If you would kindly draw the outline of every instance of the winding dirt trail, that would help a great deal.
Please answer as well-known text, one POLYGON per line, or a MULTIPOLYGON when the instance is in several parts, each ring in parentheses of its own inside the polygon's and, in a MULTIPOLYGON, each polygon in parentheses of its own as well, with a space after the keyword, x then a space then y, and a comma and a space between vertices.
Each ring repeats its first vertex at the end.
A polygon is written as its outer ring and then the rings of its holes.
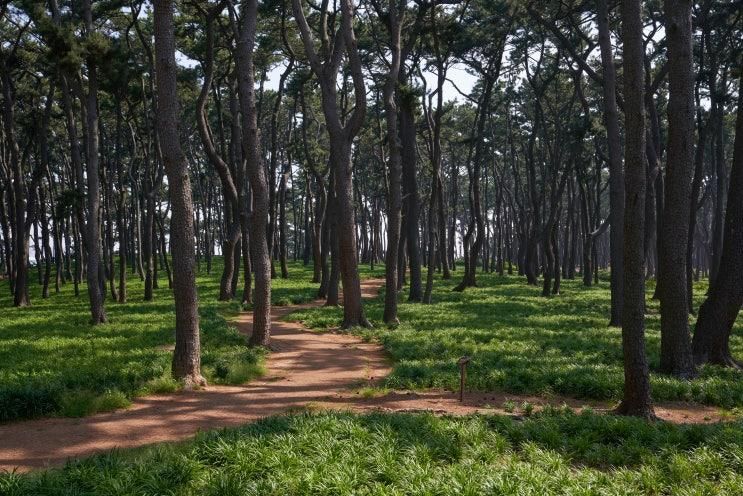
MULTIPOLYGON (((299 323, 278 320, 294 311, 321 305, 322 300, 307 304, 272 308, 272 351, 267 362, 267 376, 242 386, 209 386, 203 390, 137 398, 129 409, 77 419, 55 418, 17 422, 0 426, 0 470, 17 470, 21 472, 62 465, 68 459, 81 458, 116 448, 133 448, 155 443, 185 440, 200 431, 241 425, 268 416, 311 404, 314 408, 357 411, 428 412, 439 414, 466 415, 474 413, 516 415, 523 412, 503 409, 508 402, 518 408, 525 401, 531 403, 536 412, 548 405, 564 405, 576 411, 587 405, 599 412, 608 413, 613 405, 606 402, 584 401, 561 397, 518 396, 499 392, 465 394, 464 402, 459 402, 455 392, 441 390, 413 391, 393 391, 380 397, 365 398, 348 387, 365 385, 385 376, 391 371, 379 344, 361 342, 358 338, 343 334, 310 332, 299 323)), ((716 408, 686 403, 656 404, 656 413, 663 420, 674 423, 710 423, 728 420, 716 408)), ((362 281, 363 297, 375 297, 385 281, 377 279, 362 281)), ((236 322, 241 332, 250 334, 252 326, 252 313, 243 313, 236 322)))
MULTIPOLYGON (((322 305, 322 300, 307 304, 272 308, 272 351, 267 362, 267 376, 242 386, 210 386, 202 390, 136 398, 131 408, 77 419, 67 418, 54 418, 16 422, 0 426, 0 470, 17 470, 23 472, 45 467, 62 465, 67 459, 80 458, 116 448, 132 448, 154 443, 184 440, 203 430, 235 426, 318 401, 330 401, 347 387, 384 377, 389 371, 381 346, 362 342, 356 337, 332 333, 315 333, 307 331, 300 323, 279 321, 283 317, 296 310, 322 305)), ((375 297, 385 280, 362 280, 363 297, 375 297)), ((241 332, 249 335, 252 325, 252 313, 243 313, 236 322, 241 332)))

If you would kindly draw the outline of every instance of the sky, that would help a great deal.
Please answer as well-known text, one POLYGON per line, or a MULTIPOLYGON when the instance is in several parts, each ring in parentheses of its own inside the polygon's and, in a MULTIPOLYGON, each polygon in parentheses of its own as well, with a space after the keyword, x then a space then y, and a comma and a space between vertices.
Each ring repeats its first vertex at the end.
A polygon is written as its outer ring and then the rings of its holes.
MULTIPOLYGON (((465 100, 454 86, 464 93, 469 94, 476 83, 477 78, 467 72, 463 64, 455 64, 450 67, 447 74, 448 81, 444 84, 444 101, 454 100, 459 101, 465 100)), ((268 74, 265 86, 266 89, 277 90, 280 76, 285 67, 285 63, 275 65, 268 74)), ((191 68, 198 65, 198 62, 189 58, 180 52, 176 52, 176 57, 178 64, 182 66, 191 68)), ((436 77, 435 73, 424 71, 423 73, 429 89, 435 88, 436 84, 436 77)))

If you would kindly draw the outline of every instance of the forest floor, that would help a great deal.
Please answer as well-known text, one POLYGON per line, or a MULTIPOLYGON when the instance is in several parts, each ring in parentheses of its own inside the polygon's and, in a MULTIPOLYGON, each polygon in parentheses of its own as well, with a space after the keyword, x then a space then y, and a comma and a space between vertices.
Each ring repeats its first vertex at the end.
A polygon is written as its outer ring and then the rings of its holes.
MULTIPOLYGON (((461 404, 455 392, 439 389, 391 391, 380 386, 392 369, 382 347, 376 342, 337 332, 309 332, 302 323, 291 321, 290 313, 305 311, 322 306, 322 300, 310 303, 272 307, 272 345, 265 376, 244 385, 216 385, 196 391, 137 398, 131 408, 82 418, 55 418, 17 422, 0 425, 0 469, 24 471, 63 464, 67 459, 75 459, 114 449, 133 448, 155 443, 180 441, 191 437, 199 431, 236 426, 275 414, 300 409, 317 410, 345 410, 355 412, 426 413, 459 415, 494 414, 523 418, 548 410, 606 413, 614 406, 608 401, 580 400, 558 395, 529 395, 498 392, 467 392, 461 404)), ((660 403, 655 408, 660 419, 679 424, 699 424, 719 422, 730 419, 717 408, 691 403, 660 403)), ((362 280, 364 298, 375 298, 385 282, 379 279, 362 280)), ((252 314, 244 311, 234 321, 242 335, 251 333, 252 314)))
MULTIPOLYGON (((274 414, 301 407, 311 402, 322 400, 351 385, 368 383, 387 374, 389 369, 380 346, 363 342, 351 335, 309 332, 299 323, 280 320, 291 312, 323 304, 319 300, 312 303, 272 307, 272 349, 265 376, 244 385, 210 386, 197 391, 142 397, 134 399, 130 408, 81 418, 54 418, 16 422, 0 425, 0 470, 27 471, 36 468, 61 465, 68 459, 80 458, 104 451, 136 447, 154 443, 183 440, 203 430, 239 425, 274 414)), ((367 298, 375 296, 383 282, 376 279, 362 280, 362 295, 367 298)), ((241 333, 251 334, 252 312, 244 312, 234 321, 241 333)))

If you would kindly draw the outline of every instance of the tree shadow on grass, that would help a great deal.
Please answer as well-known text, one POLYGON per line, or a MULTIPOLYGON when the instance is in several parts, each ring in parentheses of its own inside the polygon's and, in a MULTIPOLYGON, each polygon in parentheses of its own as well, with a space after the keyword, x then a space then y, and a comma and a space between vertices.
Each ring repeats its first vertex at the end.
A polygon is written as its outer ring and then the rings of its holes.
POLYGON ((247 489, 273 488, 273 492, 304 494, 327 492, 347 494, 354 488, 373 486, 405 493, 432 487, 451 492, 462 484, 481 492, 492 486, 492 475, 519 480, 519 490, 536 494, 550 494, 546 488, 590 483, 593 490, 610 487, 627 490, 635 484, 679 488, 699 483, 728 483, 742 469, 743 433, 739 424, 727 424, 682 426, 590 413, 576 414, 552 410, 521 420, 503 416, 438 417, 430 414, 396 414, 304 413, 271 417, 246 426, 202 433, 192 441, 107 453, 38 475, 0 475, 0 486, 13 487, 7 494, 56 494, 63 491, 99 491, 111 488, 156 492, 165 489, 176 492, 198 487, 222 494, 239 494, 247 489), (524 467, 530 474, 524 478, 524 467), (229 480, 237 485, 224 485, 229 480))

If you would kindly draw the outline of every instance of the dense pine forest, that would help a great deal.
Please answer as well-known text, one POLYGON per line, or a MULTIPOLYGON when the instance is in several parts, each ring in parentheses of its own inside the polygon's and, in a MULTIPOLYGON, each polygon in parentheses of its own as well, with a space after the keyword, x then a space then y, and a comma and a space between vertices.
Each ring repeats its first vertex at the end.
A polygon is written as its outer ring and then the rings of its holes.
POLYGON ((743 8, 736 0, 239 0, 18 0, 0 4, 0 494, 739 494, 743 492, 743 320, 738 318, 743 299, 743 8))

